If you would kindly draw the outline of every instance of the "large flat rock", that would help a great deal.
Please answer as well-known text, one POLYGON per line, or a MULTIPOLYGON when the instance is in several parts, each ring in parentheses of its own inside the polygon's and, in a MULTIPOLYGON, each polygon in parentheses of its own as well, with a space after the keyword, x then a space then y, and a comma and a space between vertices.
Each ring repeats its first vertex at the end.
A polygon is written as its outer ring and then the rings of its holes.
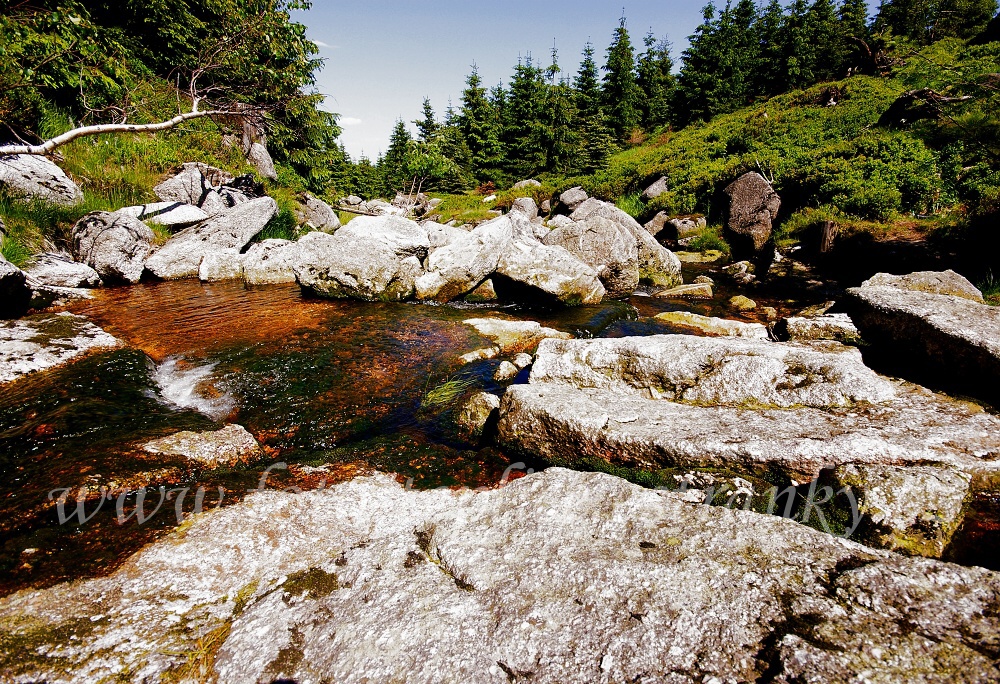
MULTIPOLYGON (((579 389, 559 382, 512 386, 506 391, 501 408, 499 436, 502 446, 561 465, 578 466, 594 459, 637 468, 723 468, 754 474, 778 473, 802 483, 817 477, 822 469, 848 464, 916 465, 934 464, 953 468, 988 481, 1000 472, 1000 419, 964 403, 943 400, 914 386, 899 385, 896 400, 887 405, 830 409, 801 407, 792 409, 755 409, 646 399, 604 389, 579 389)), ((538 369, 543 357, 540 353, 533 368, 538 369)))
POLYGON ((777 517, 684 503, 677 495, 643 489, 607 475, 552 469, 491 492, 407 491, 387 476, 364 478, 313 493, 255 493, 241 504, 206 514, 136 555, 108 577, 20 593, 0 600, 0 673, 9 681, 91 682, 125 673, 136 682, 197 676, 222 682, 322 681, 351 682, 607 682, 994 681, 998 678, 1000 578, 996 573, 867 549, 777 517))
POLYGON ((13 321, 0 322, 0 384, 10 382, 31 373, 49 369, 69 362, 93 350, 115 348, 121 344, 116 338, 81 316, 65 313, 36 315, 13 321))
POLYGON ((992 307, 961 296, 918 291, 889 286, 867 286, 848 290, 846 303, 852 319, 866 341, 872 344, 892 370, 906 377, 921 379, 928 377, 938 383, 995 403, 1000 401, 1000 307, 992 307))
POLYGON ((559 382, 582 388, 602 389, 648 396, 650 388, 669 399, 700 405, 725 405, 737 407, 787 408, 806 406, 822 408, 847 407, 862 403, 879 404, 893 400, 896 394, 894 386, 865 366, 858 350, 837 344, 782 344, 750 339, 700 337, 687 335, 656 335, 647 337, 586 340, 546 340, 541 343, 531 376, 531 383, 559 382))

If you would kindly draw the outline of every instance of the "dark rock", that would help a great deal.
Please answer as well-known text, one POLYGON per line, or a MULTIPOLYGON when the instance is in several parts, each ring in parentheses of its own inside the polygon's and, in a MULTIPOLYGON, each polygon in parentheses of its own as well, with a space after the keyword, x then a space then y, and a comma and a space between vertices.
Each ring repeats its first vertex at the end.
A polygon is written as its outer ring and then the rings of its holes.
POLYGON ((724 191, 727 201, 724 207, 724 236, 731 246, 734 260, 748 259, 758 262, 765 258, 769 264, 773 254, 771 243, 772 223, 776 217, 781 203, 771 184, 758 173, 750 172, 742 176, 728 186, 724 191))

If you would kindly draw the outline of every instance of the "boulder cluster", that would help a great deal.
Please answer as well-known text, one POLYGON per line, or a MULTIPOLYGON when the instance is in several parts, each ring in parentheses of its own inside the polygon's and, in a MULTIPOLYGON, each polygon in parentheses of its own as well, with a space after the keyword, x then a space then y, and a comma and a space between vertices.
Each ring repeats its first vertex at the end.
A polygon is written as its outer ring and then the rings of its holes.
POLYGON ((529 301, 574 305, 599 303, 606 298, 628 298, 641 283, 668 288, 682 284, 680 260, 632 217, 614 205, 587 196, 580 187, 563 192, 556 205, 563 211, 547 220, 531 197, 518 198, 510 212, 474 226, 443 225, 429 220, 418 223, 407 216, 427 214, 439 202, 422 195, 397 197, 393 203, 348 196, 341 208, 359 215, 343 228, 333 207, 307 193, 300 197, 296 217, 304 233, 298 241, 258 238, 278 213, 278 204, 250 177, 238 177, 202 163, 186 163, 178 173, 153 189, 161 202, 89 214, 74 226, 72 255, 43 255, 21 281, 20 271, 9 265, 0 275, 0 285, 14 294, 5 306, 5 316, 22 315, 39 292, 48 290, 48 303, 60 296, 73 296, 59 289, 96 287, 101 284, 135 284, 143 278, 167 280, 194 277, 206 282, 241 280, 250 285, 299 282, 303 290, 316 296, 374 301, 529 301), (171 231, 163 244, 153 225, 171 231))

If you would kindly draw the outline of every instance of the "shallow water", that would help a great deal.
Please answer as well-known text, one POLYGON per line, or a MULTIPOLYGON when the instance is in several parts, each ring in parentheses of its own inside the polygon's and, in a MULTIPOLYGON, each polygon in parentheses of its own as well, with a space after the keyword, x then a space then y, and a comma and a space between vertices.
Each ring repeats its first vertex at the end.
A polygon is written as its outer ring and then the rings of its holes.
MULTIPOLYGON (((458 380, 468 384, 463 393, 498 390, 491 378, 500 359, 462 365, 461 354, 493 344, 461 321, 486 314, 525 318, 582 337, 664 333, 670 329, 648 318, 660 311, 682 308, 716 314, 715 305, 634 297, 629 301, 568 309, 372 304, 306 298, 295 285, 248 289, 238 283, 210 284, 179 281, 100 291, 95 299, 73 308, 129 345, 10 385, 0 396, 0 537, 0 592, 108 571, 146 542, 177 524, 172 496, 150 521, 117 523, 115 505, 122 495, 126 513, 135 501, 134 490, 181 487, 205 488, 214 502, 220 487, 226 503, 257 487, 262 470, 275 463, 287 463, 268 479, 268 486, 309 488, 332 483, 372 469, 394 472, 417 487, 492 486, 498 483, 513 460, 495 450, 461 442, 450 425, 455 403, 429 406, 424 398, 443 383, 458 380), (179 430, 214 430, 227 423, 242 424, 262 443, 267 459, 246 468, 202 473, 183 462, 150 457, 140 450, 143 443, 179 430), (87 490, 87 512, 99 511, 87 524, 59 523, 58 489, 70 489, 69 511, 79 491, 87 490)), ((180 505, 190 511, 193 496, 180 505)), ((782 304, 769 298, 762 305, 782 304)))

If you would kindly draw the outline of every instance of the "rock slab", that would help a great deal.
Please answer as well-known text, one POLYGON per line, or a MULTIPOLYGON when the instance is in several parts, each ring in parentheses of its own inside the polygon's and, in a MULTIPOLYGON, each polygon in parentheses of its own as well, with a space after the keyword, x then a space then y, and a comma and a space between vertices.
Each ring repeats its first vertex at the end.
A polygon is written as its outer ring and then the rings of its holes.
POLYGON ((554 468, 489 492, 407 491, 387 476, 375 476, 300 495, 276 491, 251 494, 244 502, 205 514, 132 557, 110 576, 0 598, 0 634, 9 647, 0 654, 0 674, 9 681, 91 682, 125 673, 137 681, 158 681, 191 673, 220 682, 333 681, 349 684, 375 681, 500 683, 523 679, 541 683, 585 682, 910 681, 988 682, 998 680, 1000 578, 997 573, 868 549, 777 517, 685 503, 675 494, 646 490, 610 476, 554 468))
POLYGON ((83 317, 66 312, 55 314, 43 314, 26 317, 15 321, 0 322, 0 384, 13 381, 29 374, 65 364, 93 350, 114 348, 120 346, 120 341, 83 317))

